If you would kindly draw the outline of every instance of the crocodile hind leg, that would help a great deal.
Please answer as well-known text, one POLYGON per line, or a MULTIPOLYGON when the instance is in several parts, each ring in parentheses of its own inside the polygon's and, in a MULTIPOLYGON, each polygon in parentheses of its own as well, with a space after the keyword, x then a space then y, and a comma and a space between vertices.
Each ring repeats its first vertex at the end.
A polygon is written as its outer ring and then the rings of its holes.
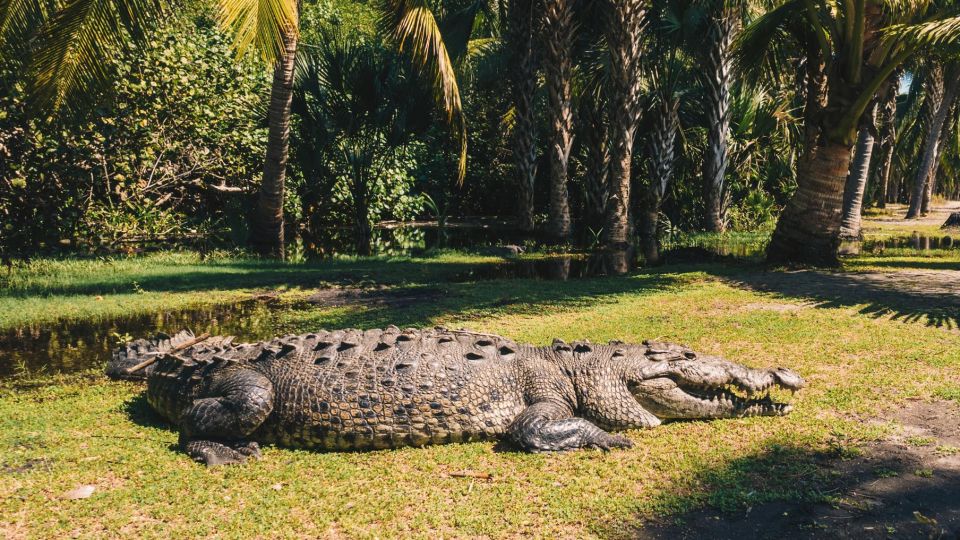
POLYGON ((273 384, 262 374, 247 369, 237 368, 214 374, 210 385, 199 399, 195 399, 192 404, 180 418, 180 447, 192 458, 209 466, 242 463, 249 457, 259 457, 259 447, 256 442, 246 440, 269 415, 273 407, 273 384))
POLYGON ((543 452, 564 451, 582 448, 596 448, 606 450, 614 448, 629 448, 633 443, 625 437, 608 433, 585 419, 574 417, 571 409, 553 401, 544 401, 528 406, 512 423, 508 429, 509 437, 523 449, 532 452, 543 452))

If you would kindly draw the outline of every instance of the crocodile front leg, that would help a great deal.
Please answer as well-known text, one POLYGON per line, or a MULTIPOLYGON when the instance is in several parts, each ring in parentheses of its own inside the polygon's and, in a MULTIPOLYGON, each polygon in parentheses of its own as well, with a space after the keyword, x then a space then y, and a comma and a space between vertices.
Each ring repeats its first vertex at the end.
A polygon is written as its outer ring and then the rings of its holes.
POLYGON ((574 417, 573 412, 568 406, 552 401, 542 401, 528 407, 508 426, 508 434, 511 440, 525 450, 532 452, 541 452, 564 451, 582 448, 596 448, 607 450, 614 448, 628 448, 632 446, 632 442, 624 436, 610 434, 585 419, 574 417))
POLYGON ((246 440, 262 423, 269 415, 273 408, 273 384, 262 374, 246 369, 234 369, 214 375, 210 385, 202 398, 194 400, 192 404, 180 418, 180 446, 192 458, 209 466, 242 463, 249 457, 259 457, 259 448, 256 443, 246 440))

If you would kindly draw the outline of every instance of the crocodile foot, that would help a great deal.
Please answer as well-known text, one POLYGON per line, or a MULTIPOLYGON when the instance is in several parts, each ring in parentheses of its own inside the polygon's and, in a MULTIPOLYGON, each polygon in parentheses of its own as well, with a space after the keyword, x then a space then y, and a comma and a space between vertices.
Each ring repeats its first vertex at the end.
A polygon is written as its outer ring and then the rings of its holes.
POLYGON ((260 459, 261 455, 258 443, 253 441, 240 441, 227 443, 205 440, 194 440, 181 443, 181 447, 191 458, 210 467, 243 463, 249 458, 260 459))

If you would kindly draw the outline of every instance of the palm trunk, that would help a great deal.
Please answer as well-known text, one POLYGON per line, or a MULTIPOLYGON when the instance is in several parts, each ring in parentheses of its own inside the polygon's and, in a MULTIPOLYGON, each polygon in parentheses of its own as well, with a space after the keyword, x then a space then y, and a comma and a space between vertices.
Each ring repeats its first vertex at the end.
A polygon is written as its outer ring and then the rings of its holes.
POLYGON ((268 133, 266 157, 258 199, 252 242, 256 250, 263 256, 281 259, 285 258, 284 239, 284 188, 289 145, 291 105, 292 101, 298 33, 295 27, 284 35, 284 47, 283 54, 277 62, 275 66, 268 112, 268 133))
POLYGON ((552 135, 548 144, 550 160, 550 208, 547 234, 555 241, 563 242, 569 240, 571 233, 571 221, 568 191, 568 168, 570 152, 573 144, 572 71, 572 52, 574 37, 573 0, 547 0, 544 12, 545 22, 546 60, 545 64, 548 86, 552 135))
POLYGON ((724 176, 729 163, 728 144, 730 121, 732 66, 730 50, 737 21, 730 9, 722 6, 711 22, 709 54, 705 58, 704 81, 707 92, 706 113, 708 125, 707 149, 704 160, 704 192, 706 204, 705 229, 711 232, 722 232, 726 227, 727 193, 724 176))
MULTIPOLYGON (((935 167, 940 143, 940 138, 947 115, 960 87, 960 69, 950 69, 949 82, 943 83, 945 89, 941 96, 931 92, 931 99, 940 98, 932 102, 934 113, 928 123, 925 135, 923 152, 915 180, 914 191, 906 218, 915 219, 921 214, 923 198, 927 189, 928 182, 932 182, 933 171, 935 167)), ((934 84, 938 83, 935 79, 934 84)))
POLYGON ((512 52, 511 65, 511 82, 515 113, 514 138, 513 148, 518 185, 518 226, 522 231, 529 232, 534 230, 534 193, 537 164, 535 100, 537 82, 536 77, 537 68, 533 41, 535 4, 534 0, 514 0, 508 3, 508 41, 512 52))
POLYGON ((767 259, 772 262, 792 262, 797 261, 831 265, 836 264, 839 245, 839 229, 842 215, 844 190, 850 166, 852 145, 839 142, 826 141, 798 165, 798 169, 805 172, 805 176, 799 183, 797 191, 782 213, 767 251, 767 259))
POLYGON ((768 260, 775 263, 792 262, 832 265, 839 264, 840 231, 843 213, 845 185, 849 174, 852 151, 858 135, 857 124, 849 124, 855 115, 862 118, 863 112, 857 105, 872 92, 863 73, 873 73, 878 67, 871 64, 881 43, 882 32, 878 32, 883 16, 882 8, 878 4, 867 2, 859 30, 861 43, 851 43, 850 55, 833 62, 828 72, 827 103, 820 112, 820 130, 815 150, 805 153, 798 165, 798 189, 786 206, 780 217, 767 251, 768 260), (863 63, 858 66, 848 64, 853 58, 863 63))
MULTIPOLYGON (((809 163, 816 151, 821 131, 820 123, 822 112, 826 105, 827 93, 827 77, 825 65, 820 52, 815 43, 812 43, 807 53, 803 87, 805 95, 804 120, 804 143, 801 163, 809 163)), ((798 171, 798 183, 805 176, 802 171, 798 171)))
POLYGON ((610 134, 610 188, 606 208, 606 216, 603 234, 605 247, 616 250, 625 249, 632 245, 632 228, 630 212, 630 196, 632 155, 636 123, 640 112, 638 103, 641 89, 641 79, 638 75, 641 50, 641 36, 646 3, 641 0, 610 0, 607 7, 610 15, 606 25, 606 37, 611 57, 610 68, 610 84, 611 90, 609 102, 610 134))
POLYGON ((931 200, 937 189, 937 184, 940 161, 943 149, 949 141, 956 111, 955 104, 948 103, 949 111, 941 130, 936 156, 934 158, 934 164, 926 183, 926 187, 921 206, 921 214, 925 215, 929 213, 931 200))
POLYGON ((899 89, 899 74, 891 78, 882 102, 883 106, 879 119, 880 135, 877 142, 878 164, 874 172, 874 182, 878 189, 876 203, 879 208, 885 208, 890 191, 890 173, 892 168, 896 135, 897 98, 899 89))
MULTIPOLYGON (((861 219, 862 205, 867 182, 869 175, 875 139, 872 126, 863 126, 860 130, 854 158, 846 183, 844 191, 843 216, 841 222, 840 236, 842 240, 861 240, 861 219)), ((874 113, 870 113, 872 123, 873 123, 874 113)))
MULTIPOLYGON (((606 122, 603 117, 602 104, 596 103, 589 103, 582 108, 581 121, 582 130, 579 138, 586 151, 584 163, 584 182, 589 215, 588 219, 591 225, 601 229, 604 217, 605 205, 608 198, 609 161, 607 130, 606 122)), ((581 99, 590 99, 588 96, 581 99)))
POLYGON ((660 242, 657 227, 661 206, 673 175, 675 160, 675 144, 679 126, 679 99, 674 96, 661 96, 654 130, 650 136, 650 184, 642 201, 640 238, 643 255, 648 265, 661 265, 660 242))

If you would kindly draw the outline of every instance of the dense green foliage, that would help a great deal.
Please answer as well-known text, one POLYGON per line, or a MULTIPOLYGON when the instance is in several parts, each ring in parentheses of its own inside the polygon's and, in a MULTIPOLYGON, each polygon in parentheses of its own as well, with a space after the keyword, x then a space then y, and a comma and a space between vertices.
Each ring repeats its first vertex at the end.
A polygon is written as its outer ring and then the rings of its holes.
POLYGON ((16 79, 18 66, 10 60, 0 73, 10 93, 2 93, 0 116, 0 213, 3 217, 0 246, 5 251, 41 249, 74 242, 95 247, 145 239, 180 239, 220 231, 229 225, 239 228, 241 242, 245 204, 242 193, 249 190, 261 167, 264 139, 261 98, 265 88, 264 74, 253 64, 233 60, 225 37, 204 17, 186 17, 157 32, 143 49, 114 60, 104 59, 115 74, 115 86, 101 98, 99 106, 82 113, 44 117, 31 114, 22 83, 16 79))
MULTIPOLYGON (((101 62, 113 87, 89 86, 83 101, 97 105, 41 115, 29 102, 32 96, 21 47, 9 44, 0 59, 0 250, 7 257, 54 250, 118 250, 158 241, 244 246, 265 155, 269 69, 252 55, 237 58, 231 39, 212 19, 219 7, 195 0, 176 10, 141 43, 101 62)), ((295 252, 385 252, 423 244, 423 232, 387 232, 377 223, 423 219, 445 222, 478 216, 511 218, 521 213, 513 139, 517 130, 515 96, 510 90, 509 22, 500 2, 437 0, 425 3, 443 41, 465 119, 468 154, 464 182, 459 182, 460 142, 455 125, 436 102, 436 66, 417 57, 388 21, 404 3, 354 0, 319 0, 303 4, 285 204, 288 237, 295 252)), ((797 9, 790 1, 773 10, 749 2, 716 14, 714 2, 659 0, 649 3, 642 41, 643 61, 638 75, 640 109, 632 155, 633 212, 656 215, 656 234, 670 236, 702 230, 707 206, 704 165, 712 155, 714 115, 707 106, 718 90, 710 82, 712 57, 706 43, 721 16, 731 20, 730 50, 763 50, 754 64, 740 60, 728 86, 726 172, 719 196, 724 225, 735 231, 769 230, 796 189, 799 163, 810 144, 804 122, 809 123, 810 36, 796 29, 777 34, 776 23, 797 9)), ((608 194, 611 56, 604 32, 609 23, 598 3, 573 2, 578 31, 572 45, 574 137, 569 164, 570 209, 578 244, 591 247, 599 237, 608 194)), ((897 144, 886 200, 907 200, 925 143, 926 72, 939 58, 919 59, 905 66, 914 80, 896 115, 897 144)), ((538 225, 546 221, 550 189, 549 97, 555 88, 539 69, 533 98, 536 164, 533 211, 538 225)), ((950 173, 958 167, 960 114, 951 113, 941 146, 939 193, 954 194, 959 188, 950 173)), ((878 202, 877 174, 872 174, 866 199, 878 202)), ((538 49, 550 45, 548 34, 535 34, 538 49)))

